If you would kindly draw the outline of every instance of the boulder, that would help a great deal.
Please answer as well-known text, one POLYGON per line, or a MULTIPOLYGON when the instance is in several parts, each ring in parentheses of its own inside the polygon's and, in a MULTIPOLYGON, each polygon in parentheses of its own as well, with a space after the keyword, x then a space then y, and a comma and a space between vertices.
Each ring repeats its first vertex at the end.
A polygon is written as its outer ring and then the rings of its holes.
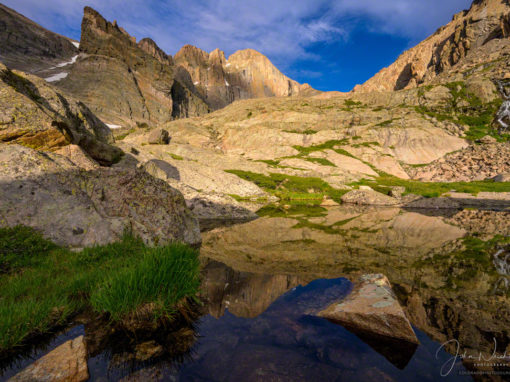
POLYGON ((360 189, 358 190, 353 190, 343 195, 341 199, 343 203, 362 205, 391 206, 395 206, 399 204, 398 200, 394 198, 372 190, 366 189, 360 189))
POLYGON ((497 141, 494 137, 487 135, 483 137, 479 140, 480 143, 487 144, 493 144, 497 143, 497 141))
POLYGON ((82 247, 106 244, 120 239, 125 231, 130 231, 135 235, 140 237, 148 244, 161 244, 173 241, 179 241, 196 246, 201 242, 198 222, 186 205, 182 194, 164 182, 139 169, 115 168, 100 168, 88 171, 83 171, 66 157, 52 153, 44 153, 18 145, 0 145, 0 163, 7 164, 0 167, 0 226, 26 225, 41 231, 44 235, 58 244, 73 247, 82 247))
POLYGON ((392 186, 390 190, 389 195, 392 197, 399 199, 401 198, 403 193, 406 191, 406 188, 402 186, 392 186))
POLYGON ((89 375, 87 363, 87 353, 83 335, 74 339, 66 342, 33 363, 9 380, 11 382, 41 381, 64 382, 81 382, 89 379, 89 375))
POLYGON ((158 128, 151 131, 148 135, 148 143, 151 144, 169 144, 171 139, 167 130, 161 129, 158 128))
POLYGON ((175 179, 179 181, 180 177, 178 169, 169 163, 161 160, 155 159, 151 159, 142 165, 142 168, 147 172, 153 176, 159 179, 166 181, 170 179, 175 179))
POLYGON ((40 150, 55 151, 64 146, 71 144, 79 145, 92 158, 102 164, 109 165, 119 160, 122 155, 122 150, 112 145, 114 139, 110 129, 93 114, 83 103, 62 95, 40 78, 20 72, 10 70, 0 63, 0 142, 22 145, 40 150))
POLYGON ((504 174, 500 174, 494 177, 493 180, 496 182, 510 182, 510 173, 506 173, 504 174))
POLYGON ((350 295, 342 301, 334 303, 317 314, 320 316, 341 324, 347 328, 360 333, 376 335, 406 341, 412 343, 419 343, 419 342, 410 323, 392 290, 391 285, 387 278, 381 274, 369 274, 361 277, 350 295))
POLYGON ((404 207, 422 209, 459 209, 460 205, 458 201, 445 197, 440 197, 436 198, 422 198, 412 201, 405 203, 404 207))

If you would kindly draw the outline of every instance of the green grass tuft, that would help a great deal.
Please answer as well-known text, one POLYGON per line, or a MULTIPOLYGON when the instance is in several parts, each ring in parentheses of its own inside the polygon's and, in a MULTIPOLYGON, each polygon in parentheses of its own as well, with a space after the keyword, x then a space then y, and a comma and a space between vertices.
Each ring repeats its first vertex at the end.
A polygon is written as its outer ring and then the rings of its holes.
POLYGON ((78 253, 58 246, 44 239, 40 234, 27 227, 0 228, 0 262, 9 273, 0 274, 0 353, 18 345, 32 336, 44 333, 57 325, 64 323, 69 317, 83 309, 92 309, 98 313, 109 313, 113 320, 121 319, 124 315, 135 311, 141 304, 155 303, 161 314, 171 313, 176 303, 185 297, 194 298, 199 286, 198 253, 182 244, 173 244, 161 247, 149 248, 139 239, 126 235, 120 242, 88 248, 78 253))
POLYGON ((196 251, 185 245, 179 244, 174 244, 167 247, 145 248, 139 261, 117 272, 114 272, 99 283, 90 298, 91 306, 98 312, 109 313, 113 320, 118 320, 130 313, 135 312, 137 308, 148 303, 155 303, 159 314, 172 314, 177 303, 187 297, 194 296, 200 285, 199 272, 199 263, 196 251))
POLYGON ((43 238, 41 234, 28 227, 20 226, 15 226, 17 227, 0 229, 0 274, 13 272, 25 266, 33 265, 48 254, 52 250, 58 248, 55 244, 43 238))
POLYGON ((336 167, 332 162, 324 158, 308 157, 304 157, 303 159, 310 162, 317 163, 324 166, 336 167))

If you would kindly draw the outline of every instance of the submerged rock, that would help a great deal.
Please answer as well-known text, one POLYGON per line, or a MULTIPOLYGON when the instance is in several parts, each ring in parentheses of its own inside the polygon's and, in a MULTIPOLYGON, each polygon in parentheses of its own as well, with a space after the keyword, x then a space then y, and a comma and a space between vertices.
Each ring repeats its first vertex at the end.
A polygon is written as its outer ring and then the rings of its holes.
POLYGON ((89 375, 87 363, 87 353, 83 335, 61 345, 29 366, 8 381, 13 382, 40 381, 65 382, 81 382, 89 379, 89 375))
POLYGON ((366 334, 370 334, 402 340, 413 343, 419 343, 409 321, 401 307, 393 292, 389 281, 383 274, 369 274, 361 277, 359 283, 355 285, 353 292, 343 301, 334 303, 324 310, 318 313, 319 316, 341 324, 352 331, 366 334))
POLYGON ((459 209, 461 205, 457 201, 449 198, 443 197, 436 198, 421 198, 410 202, 405 204, 404 207, 408 208, 429 209, 459 209))

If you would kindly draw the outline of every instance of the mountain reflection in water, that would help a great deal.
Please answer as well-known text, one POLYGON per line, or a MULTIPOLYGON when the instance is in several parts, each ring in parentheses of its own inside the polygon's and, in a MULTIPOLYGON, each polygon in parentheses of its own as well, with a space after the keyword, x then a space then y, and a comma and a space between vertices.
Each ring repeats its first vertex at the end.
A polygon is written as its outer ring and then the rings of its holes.
MULTIPOLYGON (((178 350, 152 360, 136 361, 137 339, 131 339, 127 348, 111 347, 97 352, 89 360, 91 380, 257 381, 438 381, 442 364, 448 363, 457 350, 455 343, 451 342, 438 352, 442 344, 456 339, 462 351, 472 354, 510 353, 509 255, 510 212, 470 210, 438 212, 410 211, 394 208, 379 209, 342 206, 326 210, 322 208, 264 209, 264 217, 250 222, 211 229, 203 234, 201 253, 203 272, 202 294, 206 302, 201 317, 190 327, 176 333, 170 336, 155 335, 152 341, 166 349, 179 346, 178 350), (348 294, 354 280, 364 273, 383 273, 388 277, 417 334, 420 344, 417 348, 353 332, 315 316, 316 312, 348 294)), ((467 371, 483 370, 472 362, 457 359, 447 381, 504 380, 504 376, 465 375, 467 371)), ((93 325, 85 326, 86 339, 94 340, 93 325)), ((491 370, 510 371, 508 366, 490 367, 491 370)), ((0 379, 13 374, 14 369, 0 379)))

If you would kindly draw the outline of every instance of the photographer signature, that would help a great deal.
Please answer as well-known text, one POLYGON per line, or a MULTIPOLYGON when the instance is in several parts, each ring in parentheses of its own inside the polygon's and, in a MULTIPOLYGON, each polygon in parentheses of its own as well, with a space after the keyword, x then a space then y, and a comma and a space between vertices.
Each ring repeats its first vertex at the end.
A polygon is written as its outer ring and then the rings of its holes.
POLYGON ((441 350, 446 348, 447 345, 454 344, 455 348, 455 352, 453 356, 446 361, 442 366, 440 372, 440 376, 444 377, 448 376, 452 371, 457 361, 466 359, 467 360, 478 361, 482 362, 509 360, 510 362, 510 355, 506 351, 503 353, 497 353, 497 342, 494 337, 494 346, 492 354, 489 356, 484 356, 481 351, 477 354, 467 354, 467 351, 465 350, 461 353, 460 345, 459 341, 454 339, 448 341, 444 343, 437 349, 436 354, 436 359, 438 359, 439 354, 441 350))

